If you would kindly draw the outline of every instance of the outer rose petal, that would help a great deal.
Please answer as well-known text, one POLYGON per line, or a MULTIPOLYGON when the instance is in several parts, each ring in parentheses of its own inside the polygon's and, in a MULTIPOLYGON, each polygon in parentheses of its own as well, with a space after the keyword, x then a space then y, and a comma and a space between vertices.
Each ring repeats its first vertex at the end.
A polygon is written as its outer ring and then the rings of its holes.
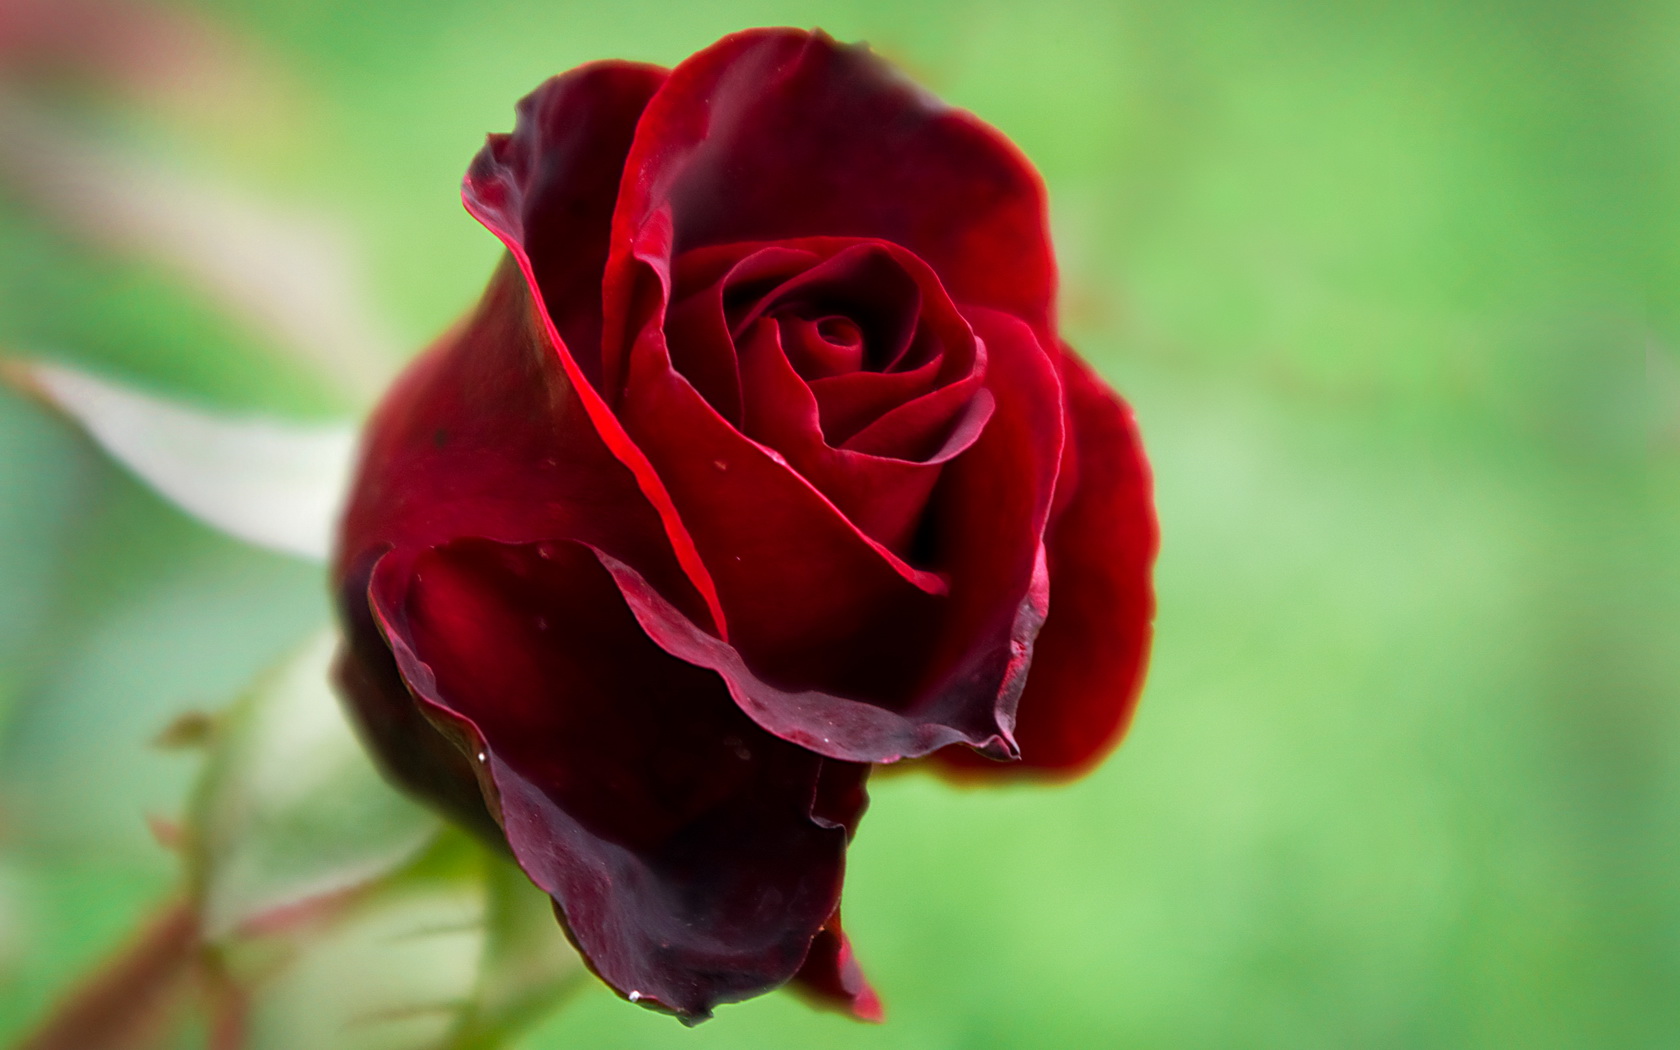
MULTIPOLYGON (((409 629, 404 595, 412 577, 450 576, 437 559, 489 545, 452 539, 479 536, 520 544, 547 570, 539 551, 582 549, 546 541, 573 537, 635 561, 703 623, 706 611, 671 556, 658 520, 630 473, 599 440, 540 329, 521 274, 505 265, 471 321, 411 370, 377 413, 345 532, 340 571, 347 641, 338 672, 357 720, 391 777, 492 840, 505 837, 539 884, 569 906, 575 940, 610 984, 691 1018, 703 1016, 714 1004, 773 988, 792 977, 838 900, 841 846, 863 805, 862 781, 868 767, 828 761, 770 737, 741 715, 716 677, 665 656, 637 627, 591 553, 585 579, 551 579, 535 589, 558 605, 542 618, 587 617, 589 630, 605 631, 615 608, 624 633, 616 645, 593 637, 586 653, 604 663, 589 676, 568 669, 565 688, 528 674, 524 693, 563 701, 609 679, 644 699, 651 670, 664 666, 682 710, 646 719, 682 738, 670 753, 697 752, 708 743, 754 740, 754 755, 781 755, 782 786, 761 784, 733 826, 693 822, 687 835, 694 865, 725 873, 734 861, 798 885, 784 891, 758 883, 710 884, 718 896, 737 893, 754 901, 781 892, 788 906, 770 929, 741 920, 721 933, 713 922, 714 954, 650 948, 625 932, 664 936, 622 920, 626 909, 654 923, 677 920, 640 899, 654 876, 618 880, 609 893, 572 871, 601 849, 550 794, 553 784, 508 738, 551 749, 537 759, 560 760, 567 752, 545 743, 578 738, 541 723, 504 727, 520 698, 511 686, 487 700, 475 690, 496 681, 489 672, 462 674, 460 668, 482 657, 494 672, 517 666, 505 653, 543 652, 540 638, 521 638, 536 622, 511 617, 471 581, 459 588, 467 597, 422 605, 422 611, 472 609, 465 622, 417 639, 409 629), (370 574, 379 566, 386 638, 369 607, 370 574), (722 703, 711 723, 694 721, 708 694, 722 703), (474 625, 495 632, 486 640, 468 633, 474 625)), ((590 734, 589 756, 620 770, 611 780, 634 783, 655 779, 609 746, 620 734, 590 734)), ((702 887, 705 879, 660 868, 668 878, 702 887)), ((729 915, 727 903, 711 902, 708 916, 729 915)), ((670 858, 640 857, 654 867, 670 858)))
POLYGON ((354 723, 385 776, 403 789, 432 804, 490 844, 503 839, 500 825, 490 812, 467 749, 433 723, 410 694, 369 602, 368 589, 373 570, 384 552, 372 550, 350 569, 339 594, 339 612, 346 636, 334 666, 334 676, 354 723))
POLYGON ((399 380, 371 420, 337 555, 340 579, 368 552, 390 546, 418 548, 469 535, 516 543, 573 537, 641 565, 675 601, 690 589, 657 512, 644 496, 634 471, 596 425, 590 406, 592 395, 558 330, 593 340, 585 360, 598 364, 600 285, 607 252, 608 216, 637 119, 666 74, 655 67, 600 62, 553 78, 521 103, 519 126, 512 136, 492 136, 466 177, 464 195, 475 215, 497 219, 522 246, 497 272, 475 312, 399 380), (543 275, 549 303, 532 298, 531 268, 543 275), (530 252, 522 244, 530 222, 530 252))
POLYGON ((502 265, 473 316, 405 373, 372 418, 341 535, 337 577, 349 580, 369 555, 392 547, 418 549, 469 535, 512 543, 576 538, 636 564, 669 596, 705 622, 705 608, 673 556, 659 518, 630 472, 599 437, 539 324, 524 279, 512 264, 502 265))
POLYGON ((988 348, 987 387, 997 403, 991 421, 972 448, 949 463, 929 507, 928 531, 935 538, 931 559, 953 583, 923 658, 924 673, 911 714, 923 724, 936 726, 995 725, 998 738, 980 749, 992 758, 1015 758, 1019 747, 1013 734, 1017 704, 1046 611, 1047 572, 1042 541, 1057 480, 1063 442, 1060 386, 1052 360, 1023 321, 998 312, 975 307, 968 315, 988 348))
POLYGON ((630 249, 643 225, 663 207, 672 210, 677 253, 712 244, 809 236, 869 236, 902 245, 932 265, 956 302, 997 308, 1025 319, 1046 344, 1051 340, 1055 271, 1046 231, 1042 185, 1032 167, 1003 136, 966 112, 950 108, 917 87, 863 46, 840 46, 823 33, 769 28, 734 34, 680 64, 646 109, 628 159, 613 225, 613 260, 608 267, 607 382, 617 381, 612 355, 624 351, 635 332, 615 329, 615 314, 627 308, 635 275, 625 272, 630 249))
POLYGON ((493 229, 518 241, 527 256, 544 304, 562 340, 586 375, 597 380, 600 365, 602 278, 608 255, 610 224, 625 158, 644 107, 667 76, 659 66, 600 61, 552 78, 518 103, 515 132, 493 135, 472 163, 463 186, 470 208, 477 217, 494 216, 493 229))
POLYGON ((462 197, 467 210, 506 245, 536 304, 534 323, 564 372, 570 390, 602 442, 630 471, 648 501, 656 508, 678 563, 707 606, 709 621, 727 635, 716 590, 669 498, 665 485, 604 402, 597 387, 601 372, 599 293, 607 232, 599 215, 611 212, 614 188, 611 174, 622 169, 630 129, 663 71, 624 63, 599 63, 551 79, 520 104, 515 133, 491 136, 463 180, 462 197))
POLYGON ((593 970, 623 995, 695 1022, 716 1006, 777 988, 798 973, 838 906, 846 842, 863 806, 867 766, 838 764, 765 734, 740 713, 715 675, 669 656, 653 645, 632 619, 615 585, 588 548, 575 544, 505 545, 465 539, 411 559, 390 554, 372 574, 372 606, 409 687, 433 724, 476 754, 476 772, 516 858, 534 881, 552 896, 566 928, 593 970))
POLYGON ((1077 776, 1087 771, 1118 742, 1134 711, 1145 668, 1154 612, 1151 571, 1158 544, 1149 470, 1130 409, 1072 351, 1064 350, 1060 364, 1070 432, 1063 469, 1064 490, 1049 529, 1050 612, 1038 637, 1030 673, 1019 704, 1016 731, 1022 762, 1005 766, 957 749, 947 749, 934 756, 950 770, 971 773, 1077 776))
POLYGON ((816 937, 804 964, 794 980, 793 988, 802 992, 817 1005, 839 1009, 861 1020, 877 1022, 884 1020, 884 1013, 879 996, 865 978, 852 950, 849 940, 841 929, 839 912, 816 937))

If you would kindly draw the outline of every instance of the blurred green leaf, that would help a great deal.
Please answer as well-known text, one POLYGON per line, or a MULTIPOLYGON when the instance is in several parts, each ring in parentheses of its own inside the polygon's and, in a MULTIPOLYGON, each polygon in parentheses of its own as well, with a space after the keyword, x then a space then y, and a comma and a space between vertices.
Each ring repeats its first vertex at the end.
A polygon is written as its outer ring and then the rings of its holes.
POLYGON ((234 418, 153 396, 64 365, 38 361, 4 361, 4 375, 20 388, 35 391, 80 424, 110 454, 180 508, 232 536, 258 546, 318 560, 326 557, 337 509, 347 488, 355 440, 353 426, 307 425, 255 418, 234 418))
POLYGON ((335 1050, 493 1050, 524 1030, 589 975, 557 926, 548 899, 507 859, 453 829, 439 835, 426 852, 402 868, 353 893, 319 899, 225 939, 217 949, 248 1039, 242 1050, 289 1050, 301 1046, 331 1047, 335 1050))
POLYGON ((328 675, 336 636, 324 631, 219 719, 204 777, 197 790, 186 833, 192 883, 201 908, 205 937, 216 942, 265 916, 350 890, 389 874, 415 855, 437 832, 439 820, 386 784, 368 759, 331 690, 328 675))
POLYGON ((511 861, 451 828, 383 782, 353 733, 328 684, 335 635, 323 632, 210 724, 207 765, 185 830, 185 844, 204 937, 224 959, 236 998, 245 1001, 251 1050, 320 1046, 344 1050, 476 1050, 498 1046, 558 1000, 586 972, 555 921, 550 901, 511 861))
POLYGON ((243 1050, 297 1050, 303 1046, 340 1050, 434 1050, 443 1046, 471 994, 485 944, 485 898, 482 880, 450 873, 410 873, 408 877, 390 879, 319 921, 301 924, 283 933, 286 944, 277 946, 269 939, 232 945, 228 951, 237 995, 246 1000, 243 1050), (282 953, 277 965, 270 953, 282 953))

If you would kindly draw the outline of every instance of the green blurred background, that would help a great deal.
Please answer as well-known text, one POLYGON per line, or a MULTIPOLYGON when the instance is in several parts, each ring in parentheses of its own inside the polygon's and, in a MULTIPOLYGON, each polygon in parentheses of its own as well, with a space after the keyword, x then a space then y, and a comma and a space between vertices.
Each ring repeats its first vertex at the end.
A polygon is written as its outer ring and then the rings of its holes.
MULTIPOLYGON (((672 63, 732 29, 764 24, 814 25, 873 45, 1016 140, 1048 180, 1068 336, 1135 404, 1155 468, 1163 536, 1157 648, 1132 735, 1105 768, 1072 787, 963 791, 913 774, 880 779, 852 856, 844 907, 861 959, 888 1004, 882 1028, 815 1013, 783 994, 728 1009, 694 1032, 591 989, 522 1044, 545 1047, 1664 1047, 1680 1040, 1680 331, 1680 4, 1651 2, 1078 2, 394 0, 205 0, 186 7, 235 40, 263 99, 178 91, 162 106, 48 78, 49 110, 97 140, 313 214, 361 252, 369 297, 399 346, 418 348, 476 299, 499 249, 458 205, 458 179, 485 132, 510 128, 513 102, 547 75, 601 56, 672 63)), ((193 761, 147 744, 177 712, 218 705, 310 631, 327 610, 319 570, 225 540, 170 509, 40 408, 0 391, 0 1041, 15 1033, 171 886, 176 867, 144 819, 177 814, 193 761)), ((49 355, 209 405, 325 419, 350 403, 312 370, 167 266, 102 247, 0 184, 0 350, 49 355)))

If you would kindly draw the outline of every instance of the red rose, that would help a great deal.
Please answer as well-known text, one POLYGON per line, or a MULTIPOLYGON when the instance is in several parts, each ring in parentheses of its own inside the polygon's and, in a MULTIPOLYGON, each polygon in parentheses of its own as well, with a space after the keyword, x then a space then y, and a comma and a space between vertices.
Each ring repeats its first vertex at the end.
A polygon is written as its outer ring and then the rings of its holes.
POLYGON ((622 995, 690 1018, 794 980, 867 1016, 876 1009, 837 924, 844 851, 863 809, 870 765, 920 757, 967 773, 1080 772, 1113 745, 1134 703, 1149 635, 1154 527, 1146 466, 1127 409, 1057 337, 1042 188, 1030 165, 994 129, 923 94, 865 49, 794 30, 762 30, 729 37, 671 70, 619 62, 589 65, 549 81, 520 104, 515 132, 491 137, 464 179, 465 206, 510 250, 476 311, 411 368, 372 420, 336 563, 348 636, 340 676, 366 734, 394 778, 506 845, 545 892, 591 967, 622 995))

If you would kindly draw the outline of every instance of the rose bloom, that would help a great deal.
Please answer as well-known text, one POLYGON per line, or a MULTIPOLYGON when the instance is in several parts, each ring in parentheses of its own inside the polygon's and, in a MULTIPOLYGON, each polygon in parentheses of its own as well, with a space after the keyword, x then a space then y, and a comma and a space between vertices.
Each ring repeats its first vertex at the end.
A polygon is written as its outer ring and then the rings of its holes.
POLYGON ((520 103, 514 133, 491 136, 464 178, 464 204, 508 249, 480 305, 398 381, 370 423, 335 562, 346 638, 338 674, 360 728, 393 779, 505 847, 544 892, 588 965, 621 995, 691 1020, 788 982, 864 1017, 879 1013, 838 924, 845 848, 863 813, 872 765, 914 759, 962 778, 1081 773, 1113 746, 1134 707, 1150 633, 1155 532, 1148 473, 1129 410, 1058 337, 1043 187, 1027 161, 995 129, 926 95, 867 50, 814 33, 762 29, 730 36, 671 70, 623 62, 594 63, 548 81, 520 103))

